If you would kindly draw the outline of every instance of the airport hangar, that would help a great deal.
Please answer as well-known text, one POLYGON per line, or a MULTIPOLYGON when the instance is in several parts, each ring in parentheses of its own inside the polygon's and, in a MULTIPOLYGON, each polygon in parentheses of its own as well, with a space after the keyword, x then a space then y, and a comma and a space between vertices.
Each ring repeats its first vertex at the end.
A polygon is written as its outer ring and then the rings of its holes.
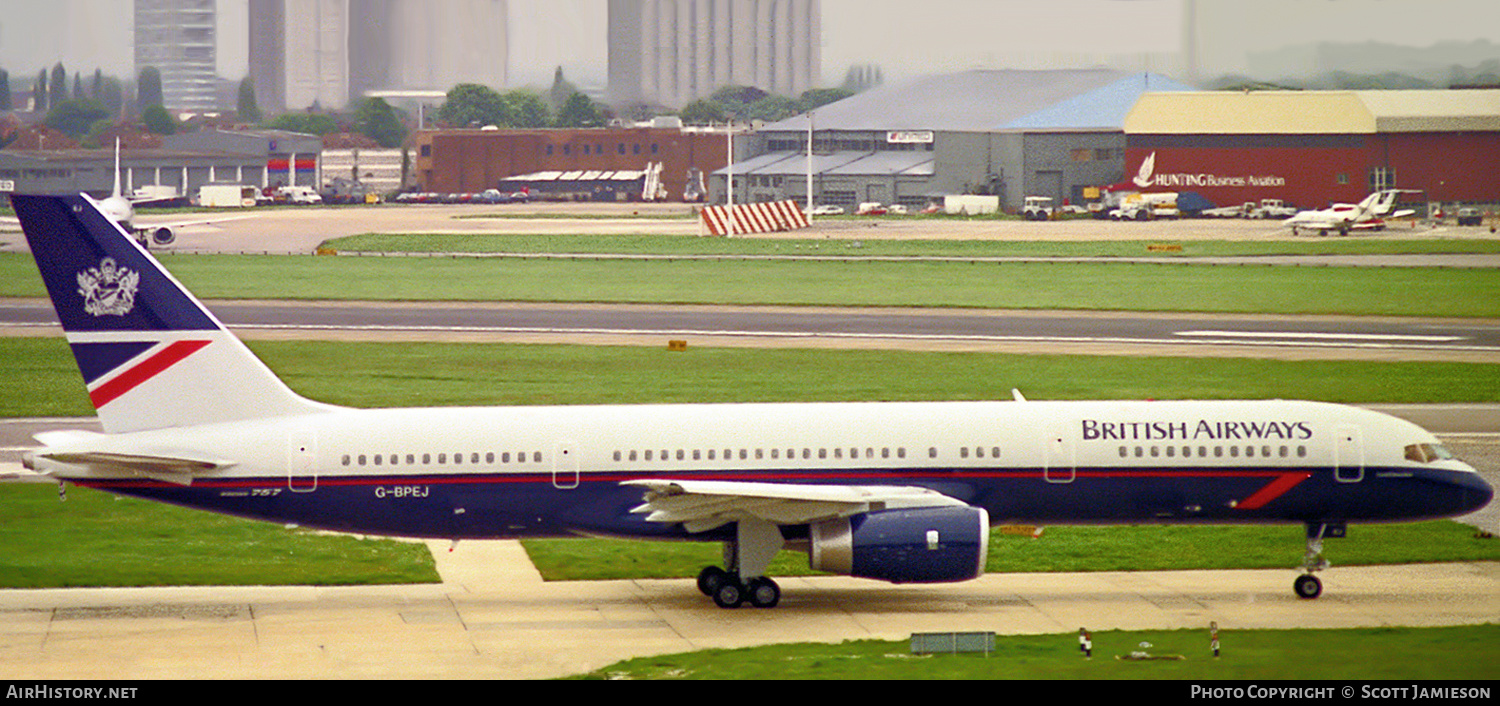
MULTIPOLYGON (((320 182, 322 142, 317 136, 274 130, 220 131, 206 130, 162 137, 161 148, 123 150, 120 155, 120 180, 122 193, 129 194, 143 187, 160 186, 178 196, 191 196, 204 184, 229 183, 264 187, 291 183, 317 186, 320 182)), ((15 192, 44 194, 89 193, 103 198, 113 192, 114 149, 70 149, 66 150, 0 150, 0 183, 15 192)))
POLYGON ((1321 208, 1332 202, 1356 203, 1373 191, 1396 188, 1422 191, 1402 200, 1408 203, 1500 203, 1500 184, 1494 169, 1500 162, 1500 90, 1440 90, 1193 92, 1151 93, 1143 95, 1125 119, 1125 188, 1196 193, 1220 207, 1273 198, 1304 208, 1321 208))
POLYGON ((1119 181, 1124 173, 1126 145, 1123 120, 1142 94, 1155 91, 1188 91, 1192 88, 1157 74, 1096 69, 1092 70, 976 70, 926 77, 879 87, 736 138, 734 165, 712 173, 709 200, 722 203, 731 173, 736 203, 788 200, 807 200, 808 132, 812 131, 812 197, 816 205, 837 205, 850 209, 865 201, 919 208, 947 194, 989 194, 999 196, 1002 207, 1018 211, 1027 196, 1048 196, 1057 204, 1085 202, 1086 189, 1119 181))

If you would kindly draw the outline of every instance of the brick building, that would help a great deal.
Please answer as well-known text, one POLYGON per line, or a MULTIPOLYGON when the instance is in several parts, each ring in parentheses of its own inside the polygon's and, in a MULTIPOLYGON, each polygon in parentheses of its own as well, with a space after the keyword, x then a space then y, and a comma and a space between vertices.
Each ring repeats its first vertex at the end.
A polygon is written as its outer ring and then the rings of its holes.
POLYGON ((698 176, 726 166, 727 142, 722 130, 673 127, 612 127, 585 129, 470 129, 421 131, 413 136, 414 176, 417 190, 442 193, 470 193, 498 187, 501 181, 520 176, 546 172, 577 173, 631 171, 645 171, 658 164, 667 200, 679 201, 695 187, 698 176))

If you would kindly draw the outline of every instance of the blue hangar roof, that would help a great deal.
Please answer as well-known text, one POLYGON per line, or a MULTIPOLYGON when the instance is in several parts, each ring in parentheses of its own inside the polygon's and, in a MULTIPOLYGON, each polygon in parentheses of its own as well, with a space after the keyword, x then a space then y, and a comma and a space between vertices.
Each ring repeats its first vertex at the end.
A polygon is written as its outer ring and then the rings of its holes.
MULTIPOLYGON (((1121 130, 1128 112, 1144 92, 1192 91, 1196 89, 1158 74, 1094 69, 1086 70, 976 70, 924 77, 900 83, 882 86, 817 109, 813 114, 814 130, 922 130, 968 132, 1121 130)), ((807 131, 809 117, 805 114, 765 126, 764 131, 807 131)))

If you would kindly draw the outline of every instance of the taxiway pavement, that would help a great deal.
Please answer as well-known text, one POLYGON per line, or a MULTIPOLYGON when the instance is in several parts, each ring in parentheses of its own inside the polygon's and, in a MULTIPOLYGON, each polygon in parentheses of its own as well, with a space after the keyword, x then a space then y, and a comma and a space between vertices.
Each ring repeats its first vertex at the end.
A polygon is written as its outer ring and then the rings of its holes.
POLYGON ((541 579, 516 541, 435 544, 442 584, 378 587, 59 589, 0 592, 0 680, 105 679, 533 679, 586 673, 628 658, 713 648, 730 648, 787 642, 832 642, 859 639, 905 640, 913 632, 992 631, 1003 634, 1058 634, 1058 650, 1072 650, 1077 629, 1203 629, 1216 621, 1228 644, 1234 630, 1458 625, 1492 622, 1500 612, 1500 563, 1474 563, 1334 568, 1324 572, 1325 594, 1316 601, 1297 600, 1291 592, 1291 570, 999 574, 956 585, 904 587, 838 577, 783 579, 783 602, 775 609, 720 610, 698 592, 690 579, 546 583, 541 579))

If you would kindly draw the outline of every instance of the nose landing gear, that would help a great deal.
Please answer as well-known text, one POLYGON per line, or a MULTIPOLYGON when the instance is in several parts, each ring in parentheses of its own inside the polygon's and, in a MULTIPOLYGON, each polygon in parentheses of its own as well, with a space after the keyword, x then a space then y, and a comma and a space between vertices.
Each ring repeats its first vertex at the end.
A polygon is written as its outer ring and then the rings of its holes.
POLYGON ((1321 595, 1322 583, 1313 573, 1327 568, 1331 565, 1322 555, 1322 541, 1324 537, 1345 537, 1347 527, 1342 523, 1315 523, 1311 522, 1306 524, 1307 551, 1301 568, 1306 572, 1295 579, 1293 587, 1295 595, 1303 599, 1316 599, 1321 595))

